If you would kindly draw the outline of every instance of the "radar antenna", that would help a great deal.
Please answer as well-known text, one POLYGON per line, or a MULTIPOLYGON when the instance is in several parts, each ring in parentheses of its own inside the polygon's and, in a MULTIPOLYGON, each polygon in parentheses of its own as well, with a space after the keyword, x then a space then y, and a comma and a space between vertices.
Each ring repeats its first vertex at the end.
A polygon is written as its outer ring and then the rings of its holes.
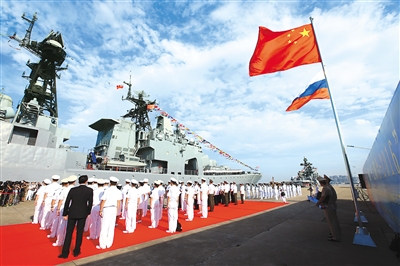
POLYGON ((58 118, 57 96, 56 89, 56 78, 60 78, 59 71, 66 70, 69 66, 61 67, 66 57, 66 53, 64 49, 64 43, 61 33, 52 31, 41 42, 35 41, 31 41, 31 34, 34 24, 37 19, 37 13, 34 14, 32 19, 25 18, 25 12, 22 16, 23 19, 30 23, 25 35, 23 39, 18 38, 15 33, 9 38, 18 42, 20 47, 24 48, 33 54, 40 58, 39 62, 33 63, 28 60, 27 65, 31 70, 30 76, 21 75, 25 78, 29 80, 29 84, 25 90, 23 99, 18 107, 16 118, 13 122, 19 122, 23 117, 27 115, 24 106, 33 100, 36 99, 42 113, 47 112, 50 117, 58 118))
POLYGON ((137 131, 140 130, 148 131, 152 133, 152 130, 150 120, 148 114, 150 110, 147 106, 156 104, 156 101, 151 101, 144 99, 150 96, 143 91, 134 91, 134 95, 131 94, 131 89, 132 85, 131 80, 131 74, 129 83, 124 81, 124 84, 128 85, 128 90, 127 97, 121 100, 127 100, 134 104, 134 108, 128 109, 128 113, 121 117, 126 118, 130 117, 133 122, 135 122, 137 131))

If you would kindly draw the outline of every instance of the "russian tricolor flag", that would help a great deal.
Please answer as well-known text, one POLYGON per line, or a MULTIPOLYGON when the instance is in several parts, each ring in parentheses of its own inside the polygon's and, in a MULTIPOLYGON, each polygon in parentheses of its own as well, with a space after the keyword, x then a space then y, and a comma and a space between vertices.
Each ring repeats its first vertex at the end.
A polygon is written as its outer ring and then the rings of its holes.
POLYGON ((294 99, 292 103, 286 110, 287 112, 290 111, 298 110, 299 109, 311 100, 314 99, 330 99, 327 82, 323 73, 323 71, 320 71, 317 75, 313 77, 306 89, 298 96, 294 99))

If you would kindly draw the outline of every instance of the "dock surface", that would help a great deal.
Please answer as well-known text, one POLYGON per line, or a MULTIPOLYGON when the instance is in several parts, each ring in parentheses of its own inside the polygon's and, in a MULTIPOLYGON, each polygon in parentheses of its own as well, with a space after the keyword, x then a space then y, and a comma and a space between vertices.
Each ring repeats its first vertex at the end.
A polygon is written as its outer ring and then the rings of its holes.
MULTIPOLYGON (((393 231, 380 215, 369 201, 359 201, 359 207, 368 221, 365 225, 377 247, 372 247, 353 244, 353 240, 358 223, 354 223, 355 211, 349 187, 343 187, 335 186, 338 196, 338 215, 342 231, 342 239, 340 243, 327 241, 329 230, 322 210, 307 200, 306 189, 302 190, 304 195, 288 199, 289 204, 278 208, 228 222, 222 223, 191 231, 172 235, 169 237, 100 254, 95 256, 80 258, 62 265, 169 265, 311 265, 400 265, 395 253, 389 249, 389 245, 394 235, 393 231)), ((0 208, 0 225, 14 224, 30 222, 34 209, 33 202, 24 202, 14 206, 0 208)))

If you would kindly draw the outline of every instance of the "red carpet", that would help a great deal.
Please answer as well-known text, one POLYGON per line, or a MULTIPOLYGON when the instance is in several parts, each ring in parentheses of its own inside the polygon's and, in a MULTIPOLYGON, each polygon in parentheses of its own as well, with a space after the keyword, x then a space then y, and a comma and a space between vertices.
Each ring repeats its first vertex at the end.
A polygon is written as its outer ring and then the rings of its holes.
MULTIPOLYGON (((61 247, 53 247, 52 244, 57 239, 48 239, 49 230, 43 231, 39 230, 39 226, 30 223, 5 226, 0 226, 1 242, 0 265, 54 265, 97 254, 134 245, 161 238, 170 236, 172 235, 165 232, 168 228, 168 217, 167 212, 165 209, 158 228, 154 229, 149 229, 150 221, 150 212, 148 212, 142 223, 138 224, 134 233, 130 234, 123 234, 122 232, 125 228, 124 220, 118 220, 118 225, 115 230, 114 242, 111 248, 103 250, 98 250, 94 247, 98 244, 98 240, 86 240, 88 233, 84 233, 83 241, 81 249, 82 253, 79 257, 75 258, 71 253, 67 260, 56 257, 61 253, 61 247)), ((195 219, 191 222, 186 222, 184 212, 179 212, 179 221, 182 225, 183 231, 184 232, 246 216, 283 205, 284 203, 251 201, 246 201, 245 204, 241 204, 235 205, 231 204, 225 208, 221 205, 215 207, 214 212, 209 212, 208 219, 200 219, 200 215, 195 209, 195 219)), ((73 238, 71 246, 72 251, 75 242, 73 238)))

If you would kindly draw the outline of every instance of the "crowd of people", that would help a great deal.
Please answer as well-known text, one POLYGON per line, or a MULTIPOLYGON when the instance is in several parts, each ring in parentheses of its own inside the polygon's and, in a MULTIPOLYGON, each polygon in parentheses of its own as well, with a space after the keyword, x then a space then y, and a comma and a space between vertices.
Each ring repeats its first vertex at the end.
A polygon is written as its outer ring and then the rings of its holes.
MULTIPOLYGON (((40 230, 50 230, 47 237, 55 239, 53 246, 63 246, 68 241, 68 249, 60 254, 60 258, 68 257, 70 241, 68 230, 72 230, 84 217, 83 232, 89 232, 87 239, 96 239, 100 242, 95 248, 102 249, 110 248, 113 244, 115 227, 118 219, 125 220, 125 227, 122 233, 131 234, 136 230, 136 224, 142 222, 142 218, 150 214, 150 222, 149 229, 157 228, 163 214, 163 209, 167 208, 168 218, 168 228, 167 233, 173 233, 181 230, 181 225, 178 221, 178 211, 184 212, 186 217, 185 221, 190 222, 195 218, 195 212, 202 219, 206 219, 209 212, 214 212, 214 206, 221 204, 227 208, 230 204, 244 204, 245 199, 281 199, 286 203, 286 197, 293 197, 301 194, 301 187, 293 184, 277 183, 242 184, 223 182, 215 185, 212 180, 201 179, 201 181, 180 181, 173 177, 165 184, 162 180, 157 180, 150 184, 148 179, 139 180, 131 179, 126 179, 124 185, 120 184, 118 178, 100 179, 94 177, 80 176, 73 175, 63 179, 54 174, 50 179, 46 179, 42 182, 5 182, 2 187, 7 187, 7 190, 2 189, 1 199, 8 203, 17 197, 19 201, 34 200, 35 207, 32 224, 38 224, 40 230), (81 211, 83 217, 74 218, 72 227, 68 229, 68 223, 73 217, 74 209, 73 205, 74 201, 71 190, 83 185, 91 190, 90 200, 83 201, 85 205, 81 211), (7 194, 10 186, 13 192, 18 186, 17 193, 7 194), (80 186, 75 186, 78 180, 80 186)), ((73 252, 77 257, 80 253, 79 248, 73 252)))
POLYGON ((16 181, 11 181, 9 180, 4 182, 0 180, 0 207, 6 207, 16 205, 22 202, 29 201, 33 199, 34 195, 38 189, 42 185, 38 182, 16 181))

